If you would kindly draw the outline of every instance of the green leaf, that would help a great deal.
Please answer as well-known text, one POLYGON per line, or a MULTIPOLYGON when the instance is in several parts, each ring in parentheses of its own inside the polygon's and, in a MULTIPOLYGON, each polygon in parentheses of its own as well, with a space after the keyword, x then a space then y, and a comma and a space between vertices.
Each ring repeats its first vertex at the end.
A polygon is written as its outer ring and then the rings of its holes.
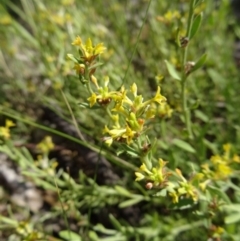
POLYGON ((207 55, 205 52, 197 61, 191 70, 191 73, 202 67, 206 61, 207 57, 207 55))
POLYGON ((216 195, 217 196, 221 198, 227 203, 230 204, 231 202, 229 198, 224 191, 219 188, 212 186, 208 186, 208 189, 210 193, 214 196, 216 195))
POLYGON ((236 213, 229 215, 224 218, 225 223, 228 224, 235 223, 240 221, 240 212, 239 212, 237 213, 236 213))
POLYGON ((167 190, 166 189, 162 189, 162 190, 158 192, 153 196, 157 196, 166 197, 167 195, 167 190))
POLYGON ((240 214, 240 204, 232 204, 228 205, 224 205, 223 209, 226 211, 228 211, 239 212, 240 214))
POLYGON ((97 109, 102 109, 102 107, 98 105, 93 105, 95 106, 90 107, 89 103, 85 102, 82 102, 77 104, 82 108, 94 110, 97 109))
POLYGON ((104 64, 100 62, 98 62, 89 67, 89 70, 96 68, 104 64))
POLYGON ((223 89, 225 88, 226 84, 226 80, 217 70, 213 69, 209 69, 211 68, 207 69, 207 72, 210 77, 216 86, 221 87, 223 89))
POLYGON ((180 80, 181 80, 181 79, 176 70, 174 66, 166 60, 165 59, 166 66, 170 75, 175 79, 180 80))
POLYGON ((90 232, 89 230, 89 236, 90 240, 95 241, 99 240, 99 238, 96 233, 97 232, 95 232, 91 230, 90 232))
POLYGON ((172 202, 169 206, 169 208, 176 210, 174 209, 178 209, 182 210, 191 208, 194 204, 194 201, 192 199, 184 198, 185 199, 180 199, 178 203, 173 204, 172 202))
POLYGON ((129 155, 134 158, 138 158, 139 157, 139 153, 133 148, 125 144, 122 144, 117 150, 116 152, 117 156, 118 156, 123 153, 127 153, 129 155))
POLYGON ((0 220, 2 224, 4 223, 12 226, 17 227, 18 223, 16 220, 6 217, 0 215, 0 220))
POLYGON ((203 113, 203 112, 199 110, 195 110, 195 116, 204 122, 207 122, 205 123, 209 122, 209 120, 208 116, 203 113))
POLYGON ((133 195, 128 191, 122 187, 117 185, 116 184, 115 189, 116 191, 123 196, 130 197, 133 195))
POLYGON ((124 208, 130 206, 132 206, 140 202, 144 199, 144 197, 140 196, 134 199, 127 200, 120 203, 119 206, 120 208, 124 208))
POLYGON ((202 13, 201 13, 197 16, 196 16, 194 20, 193 19, 193 23, 190 31, 189 39, 192 39, 198 31, 202 21, 202 13))
POLYGON ((110 235, 114 235, 115 236, 117 232, 116 230, 112 229, 106 229, 102 224, 98 223, 97 225, 93 226, 93 229, 98 232, 100 232, 104 234, 110 235))
POLYGON ((64 231, 60 231, 59 234, 60 237, 65 239, 67 240, 82 241, 81 237, 76 233, 69 230, 62 230, 64 231))
POLYGON ((173 144, 186 151, 193 153, 195 153, 195 149, 188 143, 182 140, 178 139, 174 139, 172 143, 173 144))
POLYGON ((78 63, 78 60, 72 55, 74 54, 67 54, 67 58, 71 60, 75 63, 78 63))
POLYGON ((116 230, 121 231, 122 231, 122 226, 118 220, 117 220, 110 212, 109 217, 111 221, 111 222, 115 228, 116 230))

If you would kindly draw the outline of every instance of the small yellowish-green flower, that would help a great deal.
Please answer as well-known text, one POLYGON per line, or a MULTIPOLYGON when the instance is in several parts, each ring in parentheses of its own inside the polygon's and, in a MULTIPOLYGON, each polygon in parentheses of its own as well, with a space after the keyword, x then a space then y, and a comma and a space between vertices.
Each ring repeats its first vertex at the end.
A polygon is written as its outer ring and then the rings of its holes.
POLYGON ((199 182, 199 186, 202 191, 205 191, 207 187, 207 186, 211 181, 212 180, 208 179, 204 181, 200 183, 199 182))
POLYGON ((85 66, 86 65, 82 64, 75 63, 73 70, 74 68, 76 72, 76 74, 80 75, 84 75, 85 67, 85 66))
POLYGON ((146 119, 151 119, 155 117, 156 113, 156 108, 155 104, 151 103, 153 104, 149 105, 149 106, 145 112, 145 115, 146 119))
POLYGON ((160 93, 160 86, 158 86, 157 91, 155 96, 152 100, 152 101, 156 102, 161 105, 162 104, 165 102, 166 102, 166 98, 162 95, 160 93))
POLYGON ((95 86, 99 89, 97 78, 93 75, 91 75, 91 80, 95 86))
POLYGON ((10 120, 6 120, 6 122, 5 127, 8 128, 13 127, 16 125, 10 120))
POLYGON ((126 125, 126 129, 125 133, 123 133, 121 137, 124 139, 126 139, 127 144, 130 144, 135 136, 136 135, 136 131, 132 130, 128 125, 126 125))
POLYGON ((150 171, 145 164, 142 164, 140 168, 140 171, 142 172, 135 172, 136 178, 135 180, 138 181, 145 179, 151 182, 151 184, 152 182, 154 187, 163 187, 168 185, 168 179, 171 174, 172 176, 172 173, 167 171, 165 167, 167 162, 166 162, 161 159, 159 159, 158 167, 153 167, 150 171))
POLYGON ((16 125, 10 120, 6 120, 5 125, 5 127, 0 127, 0 137, 2 136, 4 138, 9 139, 10 137, 10 128, 16 125))
POLYGON ((171 191, 170 193, 169 191, 169 195, 172 199, 173 204, 174 203, 178 203, 179 201, 179 194, 175 191, 171 191))
POLYGON ((219 164, 215 166, 214 178, 217 179, 224 179, 232 175, 234 171, 227 163, 219 163, 219 164))
MULTIPOLYGON (((130 98, 127 97, 127 91, 124 86, 121 86, 121 87, 120 91, 111 92, 113 93, 112 97, 115 102, 115 106, 113 110, 112 108, 112 111, 118 111, 116 110, 120 108, 122 112, 122 108, 119 107, 123 107, 124 109, 123 105, 126 104, 130 106, 134 105, 133 104, 133 103, 130 98)), ((126 113, 126 111, 123 112, 126 113)))
POLYGON ((181 16, 179 12, 177 11, 170 11, 170 10, 163 15, 165 16, 159 16, 158 15, 157 20, 162 22, 166 24, 168 24, 172 23, 175 19, 179 19, 181 16))
POLYGON ((238 155, 234 154, 233 158, 233 162, 240 163, 240 157, 238 155))
POLYGON ((105 143, 108 144, 112 143, 113 140, 124 142, 126 142, 128 145, 131 144, 131 143, 135 137, 136 133, 136 131, 133 131, 127 124, 125 128, 113 127, 114 128, 110 130, 106 125, 103 132, 104 133, 106 133, 110 135, 110 137, 105 137, 105 143))
POLYGON ((72 45, 73 45, 81 47, 82 43, 82 41, 80 37, 81 36, 77 36, 73 42, 72 41, 72 45))
POLYGON ((135 172, 136 179, 134 180, 136 181, 140 181, 144 179, 145 179, 145 175, 143 175, 143 174, 139 172, 135 172))
POLYGON ((133 83, 131 87, 131 91, 133 94, 135 98, 137 95, 137 87, 136 83, 133 83))
POLYGON ((114 125, 116 128, 120 128, 119 120, 119 116, 117 113, 116 115, 112 115, 111 117, 114 123, 114 125))
POLYGON ((37 147, 42 153, 46 153, 46 154, 50 152, 50 151, 54 149, 54 144, 53 144, 51 136, 46 136, 37 146, 37 147))
POLYGON ((82 56, 80 56, 90 63, 91 62, 99 55, 103 53, 104 52, 106 48, 105 48, 103 43, 100 43, 95 46, 93 46, 92 41, 89 37, 84 45, 79 35, 75 39, 72 44, 73 45, 80 47, 81 53, 82 51, 82 56))
POLYGON ((97 95, 94 93, 92 93, 92 96, 87 99, 89 101, 90 105, 91 108, 96 102, 97 100, 97 95))
POLYGON ((146 106, 152 103, 153 102, 155 102, 161 105, 161 104, 165 103, 167 99, 162 95, 160 93, 160 86, 158 86, 157 91, 154 97, 151 99, 144 102, 143 105, 146 106))
POLYGON ((213 240, 219 240, 219 238, 223 235, 225 231, 222 227, 218 226, 212 225, 210 229, 211 233, 211 237, 215 239, 213 240))
POLYGON ((196 202, 198 199, 197 189, 192 185, 191 181, 187 181, 183 176, 180 170, 178 169, 176 169, 176 175, 177 173, 178 177, 180 177, 182 181, 179 181, 180 188, 179 186, 178 190, 177 188, 179 195, 186 195, 186 197, 190 197, 192 200, 196 202))
POLYGON ((167 103, 164 103, 158 106, 157 114, 158 113, 160 117, 166 117, 170 118, 172 116, 173 110, 167 103))
POLYGON ((128 119, 127 117, 127 122, 132 129, 136 131, 141 132, 143 128, 143 124, 144 124, 143 122, 139 122, 139 118, 138 120, 135 114, 136 113, 131 112, 129 115, 128 119))
POLYGON ((148 175, 152 175, 153 174, 147 167, 144 163, 140 166, 140 170, 148 174, 148 175))
POLYGON ((231 149, 231 144, 229 143, 227 143, 223 145, 223 149, 225 153, 229 153, 231 149))
MULTIPOLYGON (((136 134, 136 131, 133 131, 127 124, 125 128, 117 128, 111 129, 111 130, 106 127, 108 126, 105 126, 104 131, 104 133, 108 133, 112 139, 112 140, 121 141, 125 141, 128 145, 131 144, 132 141, 136 134)), ((109 144, 109 140, 107 137, 106 139, 108 142, 109 144)))
POLYGON ((10 16, 8 15, 2 15, 0 19, 0 24, 3 25, 10 25, 12 22, 12 20, 10 16))

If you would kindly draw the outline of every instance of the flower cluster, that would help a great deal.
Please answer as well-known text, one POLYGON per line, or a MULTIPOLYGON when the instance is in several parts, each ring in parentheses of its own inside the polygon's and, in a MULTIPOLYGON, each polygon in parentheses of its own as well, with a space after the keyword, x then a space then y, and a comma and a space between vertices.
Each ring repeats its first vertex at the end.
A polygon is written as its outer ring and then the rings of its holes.
POLYGON ((140 181, 144 179, 146 180, 146 189, 156 188, 165 189, 172 200, 173 203, 178 203, 181 197, 185 197, 191 199, 195 202, 198 200, 198 194, 197 189, 194 185, 195 180, 199 179, 199 175, 195 175, 192 179, 188 180, 184 177, 179 169, 176 169, 175 172, 167 170, 166 166, 166 162, 159 158, 158 167, 159 168, 153 167, 150 171, 145 164, 142 164, 139 171, 135 173, 136 177, 136 181, 140 181), (169 178, 172 177, 172 180, 169 178))
MULTIPOLYGON (((111 119, 112 123, 111 127, 106 125, 103 131, 105 135, 104 139, 106 144, 111 145, 115 141, 125 143, 129 145, 146 130, 146 122, 154 117, 158 111, 158 109, 153 107, 153 104, 162 105, 166 102, 166 98, 160 93, 160 88, 159 86, 155 95, 155 96, 145 101, 143 97, 137 93, 137 86, 134 82, 128 90, 123 86, 118 90, 110 90, 109 85, 109 78, 105 77, 102 86, 98 82, 97 78, 93 74, 98 66, 97 57, 104 52, 105 48, 103 44, 100 43, 94 46, 90 38, 84 44, 79 36, 71 43, 79 48, 80 58, 77 58, 70 54, 68 54, 69 59, 73 60, 75 64, 74 68, 79 76, 82 83, 87 84, 88 86, 90 96, 88 100, 90 108, 97 104, 106 109, 111 119), (94 85, 94 89, 91 87, 90 82, 94 85)), ((171 111, 167 108, 163 108, 161 112, 169 116, 171 115, 171 111)))
POLYGON ((224 151, 223 155, 215 155, 211 157, 210 162, 211 163, 206 163, 202 165, 202 172, 207 180, 223 180, 231 176, 235 173, 236 168, 234 168, 234 165, 240 164, 240 158, 237 154, 232 154, 231 151, 232 148, 230 144, 226 144, 222 146, 224 151))
MULTIPOLYGON (((93 74, 95 73, 97 67, 102 64, 96 62, 98 56, 104 52, 106 48, 104 47, 103 43, 100 43, 95 46, 93 44, 90 38, 87 39, 86 43, 83 43, 81 38, 78 36, 72 43, 72 45, 75 45, 78 49, 79 55, 80 56, 76 57, 71 54, 68 54, 67 57, 73 61, 75 65, 74 64, 74 68, 80 79, 82 83, 86 84, 87 83, 88 83, 90 79, 96 86, 98 86, 97 81, 93 74)), ((92 92, 91 90, 90 88, 90 92, 92 92)))
MULTIPOLYGON (((93 75, 100 64, 98 56, 104 52, 105 48, 102 42, 94 46, 90 38, 83 44, 81 37, 77 37, 72 44, 78 47, 80 57, 75 57, 69 53, 68 56, 74 63, 74 68, 82 83, 87 85, 89 92, 89 96, 87 100, 90 108, 97 105, 105 110, 111 121, 107 126, 106 124, 103 131, 104 135, 103 141, 110 146, 115 142, 120 143, 120 151, 126 151, 130 156, 133 152, 137 156, 141 162, 139 170, 135 172, 136 181, 145 181, 147 189, 157 188, 172 200, 172 203, 178 203, 180 199, 186 198, 198 202, 200 190, 204 190, 211 181, 215 180, 224 179, 233 173, 232 165, 240 162, 240 157, 236 155, 232 156, 230 150, 230 145, 224 145, 224 155, 216 155, 211 158, 211 164, 203 164, 201 172, 196 173, 189 178, 185 178, 179 169, 172 171, 167 168, 167 163, 160 158, 156 165, 153 156, 153 150, 151 142, 146 134, 149 125, 149 121, 156 116, 160 116, 162 118, 171 117, 173 111, 166 101, 166 98, 161 94, 159 85, 154 96, 145 100, 142 95, 138 93, 138 88, 135 82, 128 88, 122 85, 119 90, 112 90, 109 86, 109 78, 105 77, 102 81, 98 82, 97 78, 93 75)), ((166 19, 174 18, 178 18, 178 13, 168 14, 166 17, 166 19)))
MULTIPOLYGON (((108 134, 104 139, 108 145, 111 145, 113 141, 123 142, 128 144, 131 144, 133 140, 140 136, 146 129, 144 125, 147 120, 154 118, 156 110, 150 107, 152 103, 156 103, 160 105, 166 101, 166 98, 160 94, 160 87, 158 87, 157 91, 154 97, 148 100, 144 101, 142 95, 137 95, 137 86, 134 82, 129 91, 132 92, 133 97, 132 99, 127 96, 127 91, 123 85, 120 91, 114 91, 104 95, 100 89, 99 93, 96 97, 100 103, 105 102, 105 100, 112 100, 114 104, 110 112, 115 113, 111 116, 114 123, 110 129, 106 125, 104 129, 104 134, 108 134), (120 117, 122 117, 122 121, 120 123, 120 117)), ((91 97, 89 100, 91 105, 91 97)))

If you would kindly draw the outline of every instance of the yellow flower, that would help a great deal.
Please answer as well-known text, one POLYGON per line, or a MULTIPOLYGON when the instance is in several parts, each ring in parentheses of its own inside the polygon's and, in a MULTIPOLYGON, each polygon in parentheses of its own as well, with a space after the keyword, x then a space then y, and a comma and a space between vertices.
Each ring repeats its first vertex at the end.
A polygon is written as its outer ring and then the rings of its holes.
POLYGON ((94 49, 94 54, 97 55, 101 54, 107 49, 105 48, 103 43, 100 43, 96 45, 94 49))
POLYGON ((85 65, 83 64, 79 64, 77 63, 75 64, 73 69, 75 69, 76 73, 76 74, 81 75, 83 75, 85 70, 85 65))
POLYGON ((10 135, 10 132, 8 128, 4 127, 0 127, 0 136, 5 137, 3 138, 9 139, 10 135))
POLYGON ((124 133, 123 138, 126 138, 127 140, 127 144, 129 144, 133 141, 132 140, 134 137, 136 133, 136 131, 133 131, 127 124, 125 135, 124 133))
POLYGON ((103 53, 106 48, 105 48, 103 43, 100 43, 98 44, 94 47, 90 38, 88 38, 85 45, 84 44, 80 44, 81 49, 83 53, 83 57, 85 57, 89 62, 91 59, 95 59, 93 58, 98 55, 103 53))
POLYGON ((145 177, 142 173, 138 172, 135 172, 136 179, 134 180, 136 181, 140 181, 144 179, 145 177))
POLYGON ((223 148, 224 152, 229 152, 231 149, 231 144, 227 143, 228 144, 223 145, 223 148))
POLYGON ((166 98, 160 94, 160 87, 159 85, 155 96, 153 99, 153 101, 159 103, 159 104, 163 104, 166 100, 166 98))
POLYGON ((219 178, 222 179, 227 178, 229 176, 233 173, 233 171, 231 167, 230 167, 225 163, 221 163, 216 166, 215 176, 218 180, 219 178))
POLYGON ((169 192, 169 196, 172 197, 172 202, 174 203, 178 203, 179 201, 179 197, 177 192, 173 191, 171 192, 169 192))
POLYGON ((10 129, 8 128, 15 126, 15 124, 10 120, 6 120, 5 125, 5 127, 0 127, 0 136, 5 137, 3 138, 9 139, 10 137, 10 129))
POLYGON ((172 116, 173 109, 171 109, 171 107, 166 103, 164 103, 160 105, 159 106, 157 111, 160 116, 161 117, 165 117, 165 116, 169 118, 172 116))
POLYGON ((8 128, 15 126, 15 124, 10 120, 6 120, 6 122, 5 127, 8 128))
POLYGON ((153 173, 147 168, 146 164, 143 163, 140 167, 140 170, 147 173, 148 174, 152 175, 153 173))
POLYGON ((133 83, 131 87, 131 91, 133 94, 135 98, 137 95, 137 87, 136 83, 133 83))
POLYGON ((239 156, 235 154, 233 157, 233 161, 239 163, 240 163, 240 157, 239 156))
POLYGON ((48 152, 54 149, 54 144, 53 144, 51 136, 46 136, 37 146, 38 149, 43 153, 50 153, 48 152))
POLYGON ((184 177, 181 172, 181 170, 177 169, 176 169, 176 174, 183 180, 179 182, 180 188, 179 186, 178 191, 179 195, 186 195, 188 197, 192 198, 192 200, 196 202, 198 199, 197 191, 195 187, 193 186, 191 182, 194 180, 187 181, 184 177))
POLYGON ((97 95, 94 93, 92 93, 92 96, 87 99, 90 103, 90 107, 91 107, 96 103, 97 99, 97 95))
POLYGON ((73 45, 81 47, 82 43, 82 41, 79 35, 78 37, 77 35, 76 39, 72 42, 72 46, 73 45))

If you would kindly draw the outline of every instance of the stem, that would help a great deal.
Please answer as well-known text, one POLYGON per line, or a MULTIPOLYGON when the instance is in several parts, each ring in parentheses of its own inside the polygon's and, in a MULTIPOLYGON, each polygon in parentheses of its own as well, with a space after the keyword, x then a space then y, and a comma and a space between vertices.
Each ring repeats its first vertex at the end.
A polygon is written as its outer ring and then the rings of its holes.
MULTIPOLYGON (((184 48, 183 48, 182 67, 182 71, 181 88, 182 106, 183 111, 184 115, 184 119, 186 126, 189 138, 192 139, 193 139, 193 135, 191 125, 191 114, 189 109, 187 105, 186 90, 186 84, 187 76, 185 73, 185 68, 187 60, 188 49, 188 45, 184 48)), ((189 39, 191 29, 192 27, 194 12, 195 0, 191 0, 189 11, 189 14, 187 28, 187 35, 186 35, 189 39)))

